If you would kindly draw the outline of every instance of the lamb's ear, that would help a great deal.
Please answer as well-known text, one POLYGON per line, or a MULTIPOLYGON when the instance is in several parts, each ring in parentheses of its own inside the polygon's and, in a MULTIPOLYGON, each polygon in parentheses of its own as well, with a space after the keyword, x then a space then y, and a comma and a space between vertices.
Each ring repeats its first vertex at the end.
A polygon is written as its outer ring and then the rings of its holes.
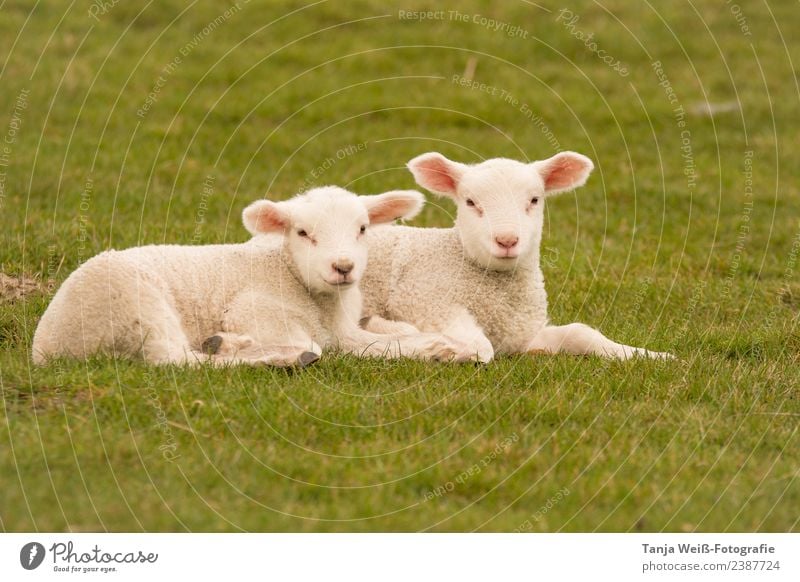
POLYGON ((573 189, 584 185, 594 167, 593 162, 586 156, 573 152, 562 152, 545 160, 534 162, 533 166, 542 178, 546 194, 555 194, 573 189))
POLYGON ((377 195, 361 197, 369 216, 370 224, 378 224, 391 222, 398 219, 410 219, 416 216, 423 207, 425 200, 422 193, 412 190, 403 190, 401 191, 393 191, 377 195))
POLYGON ((461 179, 467 167, 466 165, 449 160, 441 154, 436 152, 430 152, 416 157, 407 164, 417 183, 424 188, 438 194, 454 197, 461 179))
POLYGON ((252 235, 283 232, 290 227, 290 219, 289 215, 281 205, 283 204, 264 200, 260 200, 251 204, 244 209, 242 217, 244 225, 252 235))

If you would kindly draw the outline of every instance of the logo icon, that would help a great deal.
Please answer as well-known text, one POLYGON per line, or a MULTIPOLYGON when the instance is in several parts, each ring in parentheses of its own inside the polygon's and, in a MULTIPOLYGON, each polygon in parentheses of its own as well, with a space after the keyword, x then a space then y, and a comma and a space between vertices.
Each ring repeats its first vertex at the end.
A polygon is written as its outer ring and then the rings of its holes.
POLYGON ((33 570, 40 566, 45 557, 45 549, 43 545, 37 542, 29 542, 23 546, 20 552, 20 562, 23 568, 27 570, 33 570))

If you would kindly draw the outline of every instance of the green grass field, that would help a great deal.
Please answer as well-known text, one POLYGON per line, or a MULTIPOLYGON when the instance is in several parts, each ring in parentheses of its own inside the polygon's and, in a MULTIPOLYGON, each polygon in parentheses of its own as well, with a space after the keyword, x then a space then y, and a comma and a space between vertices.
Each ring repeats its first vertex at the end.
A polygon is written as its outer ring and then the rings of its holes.
MULTIPOLYGON (((0 526, 1 530, 114 531, 800 531, 800 197, 797 149, 800 47, 797 3, 781 0, 758 5, 712 2, 640 3, 617 0, 538 5, 522 1, 454 3, 286 2, 202 2, 32 3, 10 0, 0 6, 0 266, 8 277, 34 279, 21 297, 5 279, 0 307, 0 526), (197 244, 246 241, 239 217, 244 205, 267 194, 280 200, 312 185, 338 184, 364 194, 415 186, 404 162, 430 149, 468 163, 499 156, 533 160, 548 157, 561 148, 586 153, 598 166, 586 188, 548 202, 542 251, 554 323, 587 322, 617 341, 676 353, 676 362, 609 362, 597 358, 503 357, 485 367, 365 360, 331 355, 303 373, 264 369, 156 368, 125 360, 59 361, 39 370, 30 364, 30 337, 54 290, 82 261, 105 249, 163 242, 197 244), (443 10, 421 21, 414 10, 443 10)), ((454 206, 432 197, 416 226, 451 225, 454 206)))

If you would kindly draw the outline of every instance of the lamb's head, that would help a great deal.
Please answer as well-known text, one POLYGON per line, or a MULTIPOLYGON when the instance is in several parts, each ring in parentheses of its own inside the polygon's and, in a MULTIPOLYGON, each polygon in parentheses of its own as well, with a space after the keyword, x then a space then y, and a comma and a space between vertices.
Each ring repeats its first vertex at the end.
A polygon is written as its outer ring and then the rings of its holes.
POLYGON ((546 197, 584 185, 594 165, 586 156, 572 152, 563 152, 545 160, 527 163, 501 158, 493 159, 474 165, 468 165, 452 161, 437 152, 430 152, 413 159, 407 164, 419 185, 435 193, 452 198, 457 204, 456 227, 467 255, 481 265, 493 270, 509 270, 538 256, 543 222, 543 206, 546 197))
POLYGON ((250 205, 243 212, 243 224, 253 234, 283 233, 284 237, 284 248, 307 288, 316 293, 329 293, 357 284, 364 272, 367 261, 367 245, 364 235, 369 225, 388 223, 400 218, 409 219, 416 215, 424 205, 424 195, 415 191, 394 191, 372 196, 358 196, 341 188, 328 186, 312 189, 287 201, 277 202, 261 200, 250 205))

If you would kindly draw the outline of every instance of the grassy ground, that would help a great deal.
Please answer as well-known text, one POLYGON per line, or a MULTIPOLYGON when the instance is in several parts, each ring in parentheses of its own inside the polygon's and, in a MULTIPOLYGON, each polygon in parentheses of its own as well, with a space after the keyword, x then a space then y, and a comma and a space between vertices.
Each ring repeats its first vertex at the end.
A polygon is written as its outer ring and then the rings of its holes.
MULTIPOLYGON (((794 66, 799 62, 797 4, 775 1, 756 9, 711 1, 655 5, 610 0, 541 7, 526 2, 388 3, 380 2, 261 3, 241 1, 226 14, 218 1, 102 4, 6 1, 0 9, 0 231, 2 272, 38 280, 41 291, 0 301, 0 528, 7 530, 277 530, 780 531, 800 529, 799 439, 800 171, 796 158, 798 87, 794 66), (581 151, 597 161, 589 186, 548 203, 543 251, 554 322, 585 321, 622 342, 675 352, 678 362, 606 362, 596 358, 504 357, 484 368, 328 357, 307 372, 154 368, 128 361, 57 362, 40 370, 29 365, 30 338, 54 288, 82 261, 102 250, 163 241, 198 244, 247 239, 237 217, 245 204, 266 194, 282 199, 309 185, 335 183, 365 193, 414 185, 403 163, 432 148, 465 162, 500 156, 538 160, 562 149, 581 151), (424 22, 405 12, 423 9, 445 11, 424 22), (484 88, 453 82, 465 74, 484 88)), ((453 206, 433 199, 415 225, 449 225, 453 206)))

